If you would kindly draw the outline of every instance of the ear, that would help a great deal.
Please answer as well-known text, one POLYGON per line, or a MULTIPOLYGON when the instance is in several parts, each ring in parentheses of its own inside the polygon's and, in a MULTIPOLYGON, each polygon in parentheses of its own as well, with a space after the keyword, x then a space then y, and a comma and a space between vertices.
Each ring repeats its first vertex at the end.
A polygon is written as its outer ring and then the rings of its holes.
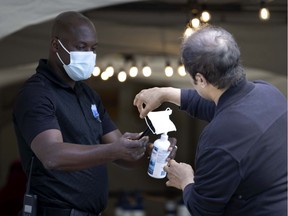
POLYGON ((207 81, 204 76, 200 73, 197 73, 196 75, 196 79, 200 86, 203 88, 207 86, 207 81))
POLYGON ((57 38, 53 37, 55 38, 52 38, 50 44, 51 48, 54 52, 58 52, 59 46, 59 42, 58 44, 57 38))

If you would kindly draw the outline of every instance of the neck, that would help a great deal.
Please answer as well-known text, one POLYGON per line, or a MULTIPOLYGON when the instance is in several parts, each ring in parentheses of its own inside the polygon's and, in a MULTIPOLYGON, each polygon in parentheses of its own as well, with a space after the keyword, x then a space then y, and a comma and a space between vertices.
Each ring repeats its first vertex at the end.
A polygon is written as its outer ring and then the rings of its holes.
POLYGON ((219 99, 221 96, 228 88, 223 89, 219 89, 211 85, 210 98, 217 106, 219 99))
POLYGON ((75 81, 70 78, 67 74, 63 67, 61 68, 59 68, 59 66, 54 64, 49 61, 48 62, 49 66, 52 68, 54 73, 61 79, 66 83, 73 89, 75 85, 75 81))

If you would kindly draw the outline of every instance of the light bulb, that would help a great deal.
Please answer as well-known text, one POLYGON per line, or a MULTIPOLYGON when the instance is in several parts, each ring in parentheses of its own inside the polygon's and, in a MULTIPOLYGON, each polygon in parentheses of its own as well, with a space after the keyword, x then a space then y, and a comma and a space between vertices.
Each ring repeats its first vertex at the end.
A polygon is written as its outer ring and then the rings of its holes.
POLYGON ((178 70, 178 74, 181 76, 185 76, 186 74, 186 72, 183 64, 181 64, 180 66, 179 64, 178 70))
POLYGON ((112 77, 114 74, 114 68, 112 66, 108 66, 105 71, 107 72, 108 77, 112 77))
POLYGON ((97 66, 95 66, 93 72, 92 73, 94 77, 95 75, 95 77, 100 75, 101 71, 101 69, 97 66))
POLYGON ((105 81, 109 79, 109 75, 107 71, 105 71, 101 73, 101 79, 105 81))
POLYGON ((191 26, 194 28, 198 28, 200 25, 200 20, 197 18, 193 18, 191 21, 191 26))
POLYGON ((204 22, 208 22, 211 18, 211 16, 209 12, 207 11, 203 11, 201 14, 201 15, 200 19, 204 22))
POLYGON ((186 38, 193 34, 194 30, 190 27, 187 27, 184 33, 184 38, 186 38))
POLYGON ((167 65, 165 68, 165 75, 168 77, 174 76, 173 75, 174 72, 172 67, 168 64, 167 65))
POLYGON ((270 17, 270 13, 268 9, 264 7, 260 9, 259 15, 260 19, 264 20, 268 20, 270 17))
POLYGON ((136 66, 132 66, 129 71, 129 75, 132 77, 136 77, 138 73, 138 68, 136 66))
POLYGON ((151 76, 152 72, 151 68, 147 65, 145 65, 142 70, 142 72, 144 77, 148 77, 151 76))
POLYGON ((121 70, 118 74, 118 78, 119 82, 125 82, 127 78, 127 76, 126 72, 122 70, 122 72, 121 70))

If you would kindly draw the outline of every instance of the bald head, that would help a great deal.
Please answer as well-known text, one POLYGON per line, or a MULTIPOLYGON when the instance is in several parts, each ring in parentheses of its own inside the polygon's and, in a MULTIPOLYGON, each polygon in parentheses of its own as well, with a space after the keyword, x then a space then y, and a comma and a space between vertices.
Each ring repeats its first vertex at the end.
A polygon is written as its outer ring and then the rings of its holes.
POLYGON ((92 22, 86 17, 80 13, 72 11, 68 11, 70 12, 66 12, 62 13, 56 17, 52 28, 51 35, 52 39, 54 37, 61 38, 65 38, 68 36, 77 36, 77 35, 81 29, 81 28, 85 27, 86 29, 90 29, 90 31, 94 31, 96 32, 95 28, 92 22))

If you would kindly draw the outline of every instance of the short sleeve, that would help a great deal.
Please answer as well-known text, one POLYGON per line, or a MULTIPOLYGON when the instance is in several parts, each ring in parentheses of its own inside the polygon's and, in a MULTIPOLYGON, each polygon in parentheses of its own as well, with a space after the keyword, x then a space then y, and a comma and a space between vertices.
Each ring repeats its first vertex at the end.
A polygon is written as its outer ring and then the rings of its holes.
POLYGON ((51 129, 60 129, 57 119, 55 115, 55 108, 50 98, 48 90, 43 86, 39 85, 32 87, 25 87, 19 94, 16 100, 13 112, 14 122, 19 132, 24 139, 27 144, 30 145, 33 139, 40 133, 46 130, 51 129))

